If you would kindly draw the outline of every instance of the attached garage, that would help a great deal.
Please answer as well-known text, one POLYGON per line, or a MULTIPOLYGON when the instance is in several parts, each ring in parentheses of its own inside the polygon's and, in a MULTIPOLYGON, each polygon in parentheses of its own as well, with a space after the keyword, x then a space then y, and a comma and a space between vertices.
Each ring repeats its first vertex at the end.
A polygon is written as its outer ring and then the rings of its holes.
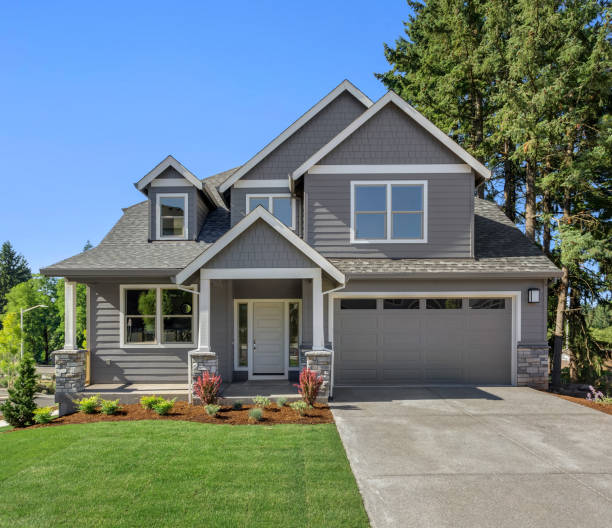
POLYGON ((385 298, 356 297, 335 299, 333 324, 334 338, 335 385, 396 385, 419 384, 512 384, 512 297, 428 297, 396 298, 391 294, 385 298))

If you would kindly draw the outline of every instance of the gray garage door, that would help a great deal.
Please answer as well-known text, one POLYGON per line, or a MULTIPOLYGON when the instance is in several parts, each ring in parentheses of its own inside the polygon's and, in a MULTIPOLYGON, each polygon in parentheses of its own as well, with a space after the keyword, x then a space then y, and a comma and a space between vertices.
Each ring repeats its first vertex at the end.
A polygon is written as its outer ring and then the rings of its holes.
POLYGON ((392 297, 385 299, 339 299, 335 301, 334 325, 335 381, 336 385, 457 383, 462 384, 510 384, 511 338, 511 298, 445 298, 397 299, 392 297))

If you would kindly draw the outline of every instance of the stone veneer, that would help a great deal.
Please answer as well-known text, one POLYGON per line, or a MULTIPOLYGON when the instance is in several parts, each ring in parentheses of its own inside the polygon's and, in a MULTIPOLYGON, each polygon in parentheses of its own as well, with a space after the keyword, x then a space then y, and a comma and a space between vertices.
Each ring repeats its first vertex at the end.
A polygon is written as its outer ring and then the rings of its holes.
POLYGON ((549 369, 549 349, 548 345, 539 345, 519 344, 517 347, 517 385, 522 386, 528 386, 541 389, 548 389, 549 369))
POLYGON ((86 350, 59 350, 52 353, 54 360, 56 381, 55 400, 59 405, 59 416, 72 412, 74 408, 72 400, 78 393, 82 391, 85 385, 86 367, 86 350))
POLYGON ((329 397, 330 380, 331 372, 331 356, 332 352, 328 350, 322 350, 312 351, 313 350, 305 352, 306 360, 306 365, 308 369, 317 372, 324 380, 320 390, 318 400, 327 401, 329 397))
POLYGON ((189 359, 191 367, 191 375, 189 397, 190 403, 193 399, 194 394, 193 390, 193 386, 196 380, 205 372, 209 372, 215 375, 218 371, 218 360, 216 352, 205 352, 193 351, 189 353, 189 359))

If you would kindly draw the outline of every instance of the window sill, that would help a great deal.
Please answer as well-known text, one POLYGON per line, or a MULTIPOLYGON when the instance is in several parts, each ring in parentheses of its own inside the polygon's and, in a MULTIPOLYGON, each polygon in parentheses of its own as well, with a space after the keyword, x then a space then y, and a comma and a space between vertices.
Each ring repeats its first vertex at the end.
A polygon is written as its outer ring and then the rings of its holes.
POLYGON ((355 239, 351 238, 350 241, 351 244, 400 244, 423 243, 428 243, 427 239, 355 239))
POLYGON ((186 343, 160 344, 136 344, 132 343, 128 344, 121 343, 119 348, 134 349, 154 349, 177 348, 195 348, 197 345, 194 343, 186 343))

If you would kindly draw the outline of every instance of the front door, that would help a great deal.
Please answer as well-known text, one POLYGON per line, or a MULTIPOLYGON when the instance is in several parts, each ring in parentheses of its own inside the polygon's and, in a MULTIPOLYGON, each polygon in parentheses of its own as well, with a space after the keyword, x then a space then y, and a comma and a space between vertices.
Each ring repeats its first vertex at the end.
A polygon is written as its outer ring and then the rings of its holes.
POLYGON ((253 363, 252 372, 254 376, 277 375, 283 375, 285 371, 285 345, 284 302, 253 302, 253 363))

